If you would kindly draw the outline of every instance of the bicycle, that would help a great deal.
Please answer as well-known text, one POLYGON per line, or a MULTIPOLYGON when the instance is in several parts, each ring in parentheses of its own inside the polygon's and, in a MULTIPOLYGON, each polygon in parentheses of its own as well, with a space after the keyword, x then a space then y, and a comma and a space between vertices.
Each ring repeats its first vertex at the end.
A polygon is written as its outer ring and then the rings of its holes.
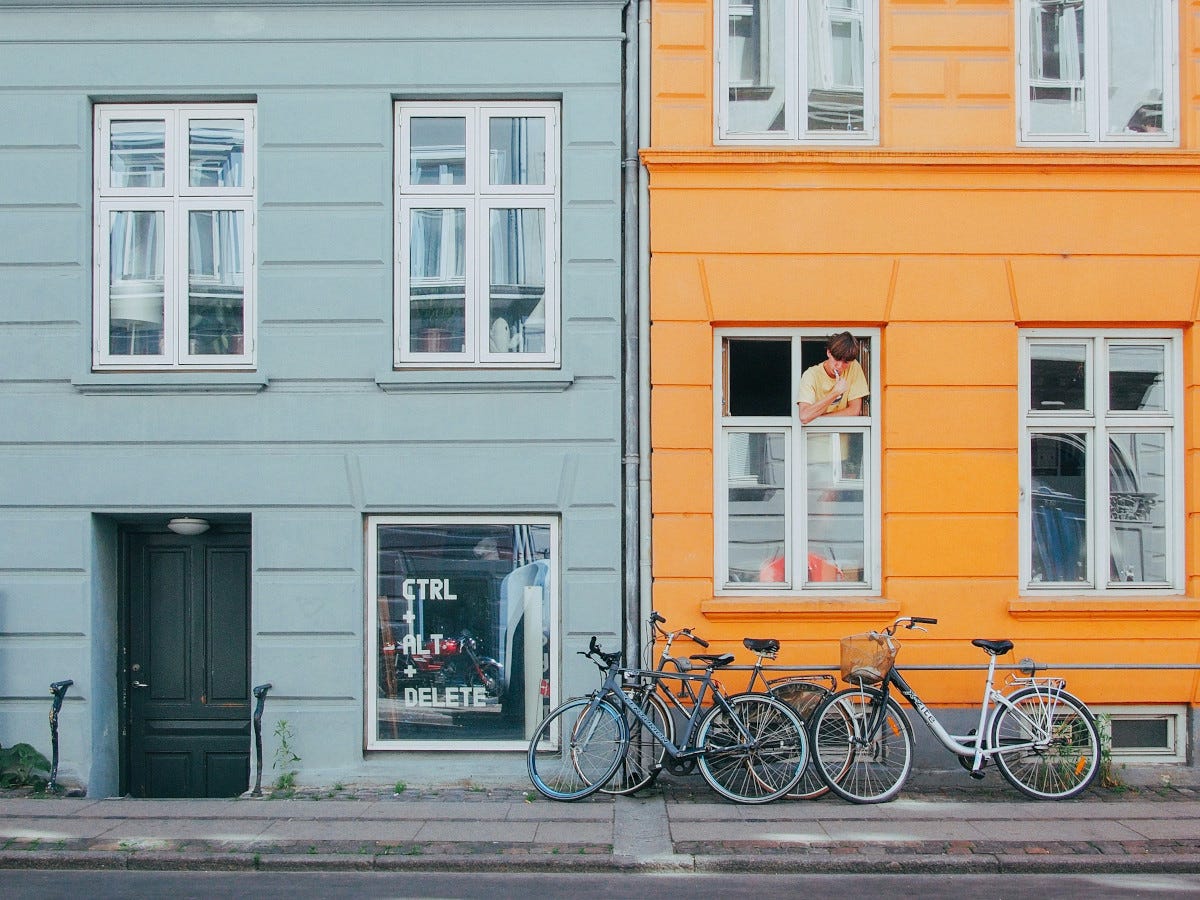
POLYGON ((976 778, 982 778, 985 765, 993 759, 1004 778, 1021 792, 1035 799, 1066 799, 1077 795, 1090 785, 1100 770, 1100 739, 1093 716, 1083 702, 1065 690, 1065 679, 1033 676, 1039 668, 1032 664, 1028 677, 1009 676, 1007 695, 994 687, 996 658, 1013 650, 1012 640, 973 639, 972 644, 988 654, 989 661, 977 727, 966 735, 950 735, 893 664, 899 647, 893 636, 901 625, 911 630, 938 623, 936 619, 912 616, 898 618, 884 630, 842 639, 842 680, 858 684, 828 698, 817 713, 811 731, 818 774, 836 795, 855 803, 885 802, 896 796, 912 769, 913 726, 889 692, 893 686, 919 714, 936 738, 976 778))
POLYGON ((605 653, 593 635, 587 651, 579 651, 604 673, 603 685, 586 697, 575 698, 559 706, 544 719, 531 739, 527 754, 527 770, 537 791, 554 800, 578 800, 597 792, 616 774, 631 746, 626 716, 631 716, 662 744, 671 760, 693 760, 711 789, 733 801, 758 804, 782 797, 798 782, 808 759, 808 743, 803 724, 787 705, 764 694, 745 694, 728 697, 715 682, 713 672, 732 663, 733 654, 690 656, 704 665, 701 673, 624 668, 621 664, 622 653, 605 653), (625 686, 664 679, 688 683, 697 698, 677 744, 639 705, 637 695, 625 686))
MULTIPOLYGON (((763 691, 790 706, 808 727, 822 703, 834 694, 837 683, 834 677, 826 674, 804 675, 787 675, 769 680, 764 673, 772 670, 764 664, 764 659, 776 659, 781 643, 775 639, 763 639, 743 638, 743 646, 757 654, 746 691, 754 693, 756 683, 761 681, 763 691)), ((811 757, 800 780, 792 791, 786 795, 788 799, 818 799, 830 791, 818 773, 811 757)), ((813 740, 809 731, 810 751, 813 740)))

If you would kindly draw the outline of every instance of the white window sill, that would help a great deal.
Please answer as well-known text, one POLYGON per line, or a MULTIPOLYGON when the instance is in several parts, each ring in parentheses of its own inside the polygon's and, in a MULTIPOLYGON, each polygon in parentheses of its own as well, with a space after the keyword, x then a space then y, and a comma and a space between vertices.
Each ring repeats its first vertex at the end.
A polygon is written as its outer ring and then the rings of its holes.
POLYGON ((375 381, 380 389, 388 393, 417 392, 516 392, 520 391, 539 392, 553 392, 564 391, 572 385, 575 379, 573 372, 565 369, 542 370, 530 369, 479 369, 459 370, 427 369, 415 370, 399 369, 386 371, 377 375, 375 381))
POLYGON ((1152 620, 1157 619, 1200 619, 1200 599, 1177 595, 1150 596, 1144 595, 1132 595, 1125 597, 1075 595, 1075 596, 1020 597, 1009 602, 1009 613, 1017 619, 1060 620, 1101 619, 1152 620))
POLYGON ((263 391, 268 386, 268 377, 258 372, 224 372, 190 370, 186 371, 132 372, 93 372, 72 378, 72 386, 82 394, 183 394, 202 393, 225 394, 254 394, 263 391))
POLYGON ((701 612, 707 620, 746 621, 766 620, 775 621, 794 621, 817 620, 821 621, 864 620, 884 624, 899 615, 900 602, 881 597, 815 595, 809 596, 791 595, 766 597, 717 597, 703 600, 700 605, 701 612))

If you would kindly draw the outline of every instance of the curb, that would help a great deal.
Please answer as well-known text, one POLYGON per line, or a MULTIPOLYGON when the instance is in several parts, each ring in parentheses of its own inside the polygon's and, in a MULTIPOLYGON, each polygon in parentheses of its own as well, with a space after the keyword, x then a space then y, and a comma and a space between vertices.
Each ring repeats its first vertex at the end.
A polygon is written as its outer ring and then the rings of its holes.
POLYGON ((744 855, 710 856, 677 855, 642 859, 597 854, 584 857, 559 855, 519 856, 485 855, 395 855, 351 856, 331 854, 242 854, 70 852, 38 851, 0 851, 0 869, 62 870, 342 872, 391 871, 505 872, 614 872, 672 874, 908 874, 1200 874, 1200 854, 1158 855, 1044 855, 1038 856, 979 854, 958 856, 878 853, 833 857, 744 855))

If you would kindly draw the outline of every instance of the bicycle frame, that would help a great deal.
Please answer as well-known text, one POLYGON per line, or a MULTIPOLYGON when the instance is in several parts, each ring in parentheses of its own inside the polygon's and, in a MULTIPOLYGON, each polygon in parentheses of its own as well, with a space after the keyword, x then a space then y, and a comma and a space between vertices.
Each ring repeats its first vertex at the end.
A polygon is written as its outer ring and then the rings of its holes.
MULTIPOLYGON (((935 737, 949 752, 972 760, 970 770, 974 774, 980 772, 986 761, 1002 751, 1035 747, 1049 742, 1052 735, 1040 733, 1045 730, 1041 724, 1024 716, 1034 740, 1028 742, 1007 745, 1003 748, 992 746, 990 740, 992 723, 1002 710, 1016 708, 1007 695, 994 687, 996 656, 989 653, 989 664, 982 696, 976 735, 951 735, 911 686, 893 665, 880 686, 886 700, 873 715, 879 719, 868 723, 867 734, 873 734, 881 727, 890 685, 894 685, 907 702, 916 710, 935 737)), ((1060 678, 1028 678, 1016 680, 1024 687, 1032 687, 1045 697, 1045 702, 1052 705, 1055 701, 1055 694, 1066 685, 1060 678)), ((1053 722, 1053 712, 1046 721, 1053 722)))

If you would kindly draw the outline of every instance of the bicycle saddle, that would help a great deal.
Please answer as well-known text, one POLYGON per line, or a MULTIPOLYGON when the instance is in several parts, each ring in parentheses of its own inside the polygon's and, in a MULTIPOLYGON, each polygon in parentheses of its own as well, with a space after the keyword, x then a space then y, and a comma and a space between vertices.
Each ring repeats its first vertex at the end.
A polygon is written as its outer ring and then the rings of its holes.
POLYGON ((991 640, 979 638, 973 640, 972 644, 977 647, 983 649, 988 653, 995 656, 1007 653, 1013 649, 1013 642, 1010 640, 991 640))
POLYGON ((743 638, 743 645, 750 651, 755 652, 776 653, 780 647, 780 642, 775 639, 763 639, 743 638))
POLYGON ((689 657, 692 660, 699 661, 708 665, 715 669, 726 666, 733 662, 735 654, 729 653, 723 654, 696 654, 689 657))

